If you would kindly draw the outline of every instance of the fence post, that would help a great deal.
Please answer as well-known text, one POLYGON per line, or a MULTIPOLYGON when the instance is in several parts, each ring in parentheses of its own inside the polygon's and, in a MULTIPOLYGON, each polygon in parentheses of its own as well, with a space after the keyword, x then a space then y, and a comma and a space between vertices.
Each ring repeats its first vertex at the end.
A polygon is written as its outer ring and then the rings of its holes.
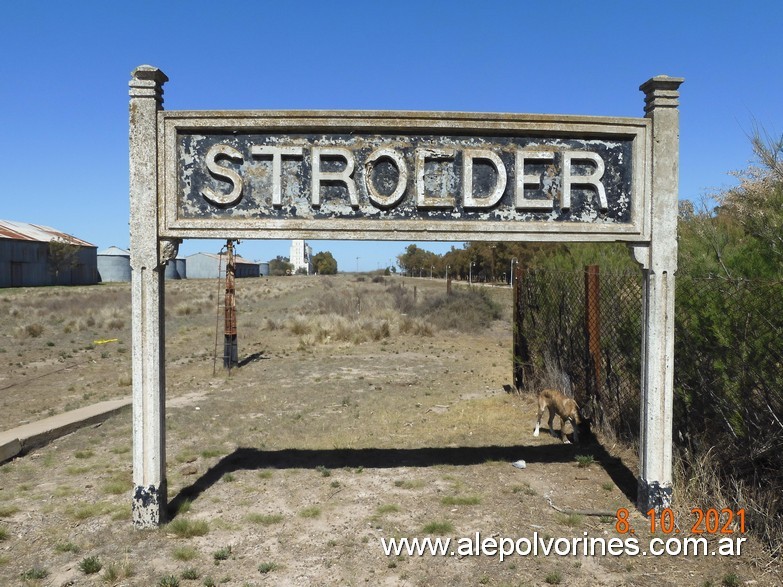
POLYGON ((512 363, 514 388, 518 391, 526 389, 529 384, 531 375, 531 367, 529 347, 524 331, 524 321, 525 309, 523 303, 523 277, 527 275, 521 266, 517 263, 513 291, 513 356, 512 363))
POLYGON ((597 400, 600 404, 601 388, 601 350, 600 331, 601 327, 600 318, 600 281, 598 265, 585 266, 584 278, 585 282, 585 325, 587 358, 586 365, 586 397, 588 401, 597 400))

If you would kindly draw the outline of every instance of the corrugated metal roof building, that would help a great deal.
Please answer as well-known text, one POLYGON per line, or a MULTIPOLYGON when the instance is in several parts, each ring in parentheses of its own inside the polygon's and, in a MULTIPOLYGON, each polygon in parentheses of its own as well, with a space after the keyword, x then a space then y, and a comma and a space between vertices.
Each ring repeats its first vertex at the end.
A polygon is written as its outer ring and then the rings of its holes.
POLYGON ((84 285, 97 283, 97 246, 49 227, 21 222, 0 220, 0 287, 38 286, 55 285, 84 285))
MULTIPOLYGON (((186 258, 187 274, 187 279, 212 278, 225 277, 226 260, 226 256, 202 252, 191 255, 186 258)), ((260 268, 258 264, 235 255, 235 277, 259 277, 260 273, 260 268)))

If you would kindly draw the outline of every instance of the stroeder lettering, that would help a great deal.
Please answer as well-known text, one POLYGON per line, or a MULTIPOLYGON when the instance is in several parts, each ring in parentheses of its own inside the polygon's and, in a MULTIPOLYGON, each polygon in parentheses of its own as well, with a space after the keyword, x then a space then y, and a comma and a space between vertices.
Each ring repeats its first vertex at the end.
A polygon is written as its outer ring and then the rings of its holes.
MULTIPOLYGON (((202 188, 201 194, 206 201, 220 209, 235 206, 242 200, 244 185, 243 176, 256 161, 271 159, 271 178, 268 198, 274 208, 285 206, 283 184, 285 169, 283 159, 299 160, 299 174, 305 170, 305 161, 309 161, 309 204, 316 210, 322 205, 322 187, 327 184, 344 186, 348 204, 355 209, 367 203, 376 208, 386 210, 396 207, 408 196, 421 209, 453 210, 458 207, 457 196, 461 197, 461 206, 467 210, 488 210, 498 206, 509 184, 509 170, 499 154, 488 148, 414 148, 411 162, 400 151, 387 147, 379 147, 370 153, 360 167, 356 153, 347 147, 333 146, 251 145, 247 161, 239 150, 227 144, 215 144, 208 149, 204 163, 214 186, 202 188), (456 165, 461 161, 461 169, 454 170, 461 175, 461 189, 457 192, 430 192, 427 187, 428 164, 456 165), (373 182, 374 171, 382 162, 395 168, 393 183, 382 191, 373 182), (476 188, 475 167, 480 163, 491 175, 489 187, 476 188), (409 166, 413 166, 413 181, 410 180, 409 166)), ((522 211, 542 211, 571 208, 573 187, 578 186, 592 191, 602 212, 608 209, 605 185, 602 181, 605 171, 604 159, 597 153, 585 150, 537 150, 515 149, 512 194, 513 208, 522 211), (542 192, 550 197, 539 197, 542 192)))

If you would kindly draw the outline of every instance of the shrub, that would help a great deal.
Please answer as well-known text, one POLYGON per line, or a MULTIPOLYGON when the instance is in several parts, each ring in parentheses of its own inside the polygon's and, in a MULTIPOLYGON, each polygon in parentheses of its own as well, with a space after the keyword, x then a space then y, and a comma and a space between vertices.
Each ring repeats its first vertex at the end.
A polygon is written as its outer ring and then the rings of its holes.
POLYGON ((428 321, 443 330, 454 330, 462 332, 477 332, 490 326, 493 321, 501 318, 501 306, 491 298, 484 289, 475 288, 475 289, 453 291, 451 295, 442 295, 437 297, 429 298, 415 309, 415 314, 422 317, 427 317, 428 321))
POLYGON ((102 565, 97 556, 90 556, 85 558, 78 564, 79 568, 83 573, 88 574, 96 574, 102 569, 102 565))

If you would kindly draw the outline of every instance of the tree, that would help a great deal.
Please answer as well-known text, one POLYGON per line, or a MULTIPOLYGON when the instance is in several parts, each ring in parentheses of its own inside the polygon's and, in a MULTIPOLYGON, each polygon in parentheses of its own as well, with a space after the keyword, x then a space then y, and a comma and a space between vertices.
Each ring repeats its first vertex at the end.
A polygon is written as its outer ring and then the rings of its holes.
POLYGON ((757 132, 750 138, 758 162, 744 170, 733 173, 740 184, 711 196, 718 206, 710 207, 703 203, 698 211, 680 210, 680 266, 683 271, 696 275, 715 275, 727 278, 762 278, 775 279, 783 276, 783 160, 783 138, 773 141, 757 132))
POLYGON ((60 238, 56 238, 48 243, 48 253, 49 271, 54 274, 54 281, 57 285, 60 280, 60 273, 72 270, 78 265, 78 254, 80 250, 80 246, 60 238))
POLYGON ((290 275, 293 271, 293 265, 289 261, 289 257, 278 256, 274 259, 269 261, 269 265, 270 275, 275 276, 290 275))
POLYGON ((337 273, 338 269, 337 263, 332 254, 327 251, 322 251, 313 256, 312 261, 314 271, 318 274, 323 275, 332 275, 337 273))

